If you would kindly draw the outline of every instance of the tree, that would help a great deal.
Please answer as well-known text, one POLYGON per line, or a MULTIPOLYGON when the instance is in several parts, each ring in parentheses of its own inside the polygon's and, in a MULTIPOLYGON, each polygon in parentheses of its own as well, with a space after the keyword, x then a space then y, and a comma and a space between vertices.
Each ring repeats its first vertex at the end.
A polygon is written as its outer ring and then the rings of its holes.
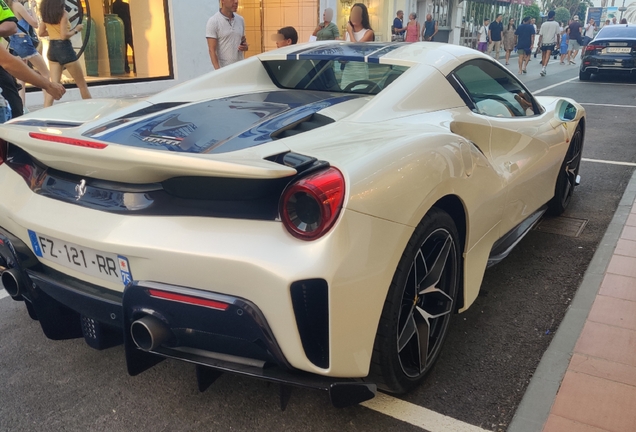
POLYGON ((568 23, 570 19, 571 16, 569 10, 564 7, 557 7, 555 11, 555 20, 560 23, 563 22, 568 23))
MULTIPOLYGON (((587 10, 589 6, 593 6, 593 3, 589 2, 581 2, 576 12, 576 13, 579 17, 581 22, 586 22, 586 18, 587 10)), ((600 23, 596 23, 597 27, 600 23)))
POLYGON ((538 6, 535 2, 530 6, 524 7, 523 11, 524 17, 527 16, 531 17, 536 19, 536 20, 538 24, 541 20, 541 14, 538 6))

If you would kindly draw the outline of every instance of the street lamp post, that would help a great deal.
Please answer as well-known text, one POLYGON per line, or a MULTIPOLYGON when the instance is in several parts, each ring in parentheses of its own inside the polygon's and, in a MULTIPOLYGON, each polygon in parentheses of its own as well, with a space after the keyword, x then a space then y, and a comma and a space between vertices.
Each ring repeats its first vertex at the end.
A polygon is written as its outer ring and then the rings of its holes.
POLYGON ((625 0, 623 0, 623 2, 622 6, 617 9, 621 12, 620 19, 621 21, 623 18, 623 16, 624 12, 628 9, 625 6, 625 0))

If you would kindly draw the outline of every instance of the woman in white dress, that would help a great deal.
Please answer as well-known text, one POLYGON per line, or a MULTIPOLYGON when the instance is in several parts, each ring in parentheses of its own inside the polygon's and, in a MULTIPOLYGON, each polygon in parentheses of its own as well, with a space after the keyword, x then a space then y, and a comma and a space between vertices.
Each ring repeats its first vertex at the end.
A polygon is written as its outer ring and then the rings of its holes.
MULTIPOLYGON (((368 10, 365 4, 360 3, 356 3, 351 7, 350 14, 350 18, 347 24, 347 29, 345 37, 345 41, 350 42, 368 42, 374 40, 374 33, 371 28, 368 10)), ((365 62, 348 62, 344 64, 341 82, 341 87, 343 90, 351 83, 355 81, 369 79, 368 66, 365 62)))

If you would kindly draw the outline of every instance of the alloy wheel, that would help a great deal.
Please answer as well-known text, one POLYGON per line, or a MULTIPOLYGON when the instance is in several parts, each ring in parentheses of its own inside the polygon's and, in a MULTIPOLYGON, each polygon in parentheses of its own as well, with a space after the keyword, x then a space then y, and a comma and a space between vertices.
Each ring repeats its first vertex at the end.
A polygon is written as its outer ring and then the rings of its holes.
POLYGON ((405 375, 411 378, 417 378, 425 374, 433 364, 441 348, 454 307, 454 301, 457 284, 457 255, 455 251, 456 246, 450 233, 445 229, 437 229, 426 238, 417 252, 410 267, 403 293, 397 328, 397 349, 400 365, 405 375))

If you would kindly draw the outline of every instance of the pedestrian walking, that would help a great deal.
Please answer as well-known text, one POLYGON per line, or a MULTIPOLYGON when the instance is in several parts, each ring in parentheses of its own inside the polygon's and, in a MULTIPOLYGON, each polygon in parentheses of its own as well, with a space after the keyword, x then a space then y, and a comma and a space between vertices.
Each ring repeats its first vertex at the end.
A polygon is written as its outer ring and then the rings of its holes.
MULTIPOLYGON (((61 84, 51 82, 32 70, 23 62, 18 58, 10 54, 8 50, 4 49, 0 49, 0 88, 2 96, 8 102, 12 118, 20 117, 23 113, 23 104, 19 94, 16 78, 45 90, 56 99, 60 99, 66 90, 61 84)), ((0 0, 0 37, 5 38, 9 37, 17 32, 17 20, 10 8, 3 0, 0 0)))
POLYGON ((333 19, 334 13, 332 8, 326 8, 323 13, 323 22, 319 24, 317 28, 313 31, 313 36, 315 36, 318 41, 330 40, 334 40, 339 39, 340 35, 337 25, 333 23, 333 19))
POLYGON ((568 33, 565 31, 563 31, 561 36, 560 49, 561 56, 560 57, 560 64, 564 65, 567 58, 568 47, 569 39, 568 33))
POLYGON ((542 69, 540 73, 541 76, 545 76, 547 72, 546 69, 550 59, 551 53, 560 42, 560 37, 559 30, 560 26, 558 22, 555 21, 555 11, 551 10, 548 14, 548 20, 541 25, 539 36, 539 46, 541 47, 542 57, 541 66, 542 64, 542 69))
POLYGON ((491 48, 494 49, 494 53, 493 57, 498 61, 500 53, 503 31, 502 14, 497 14, 495 21, 489 25, 489 37, 491 44, 488 51, 491 51, 491 48))
POLYGON ((248 51, 248 46, 245 36, 245 25, 243 17, 237 14, 238 4, 238 0, 221 0, 221 7, 219 11, 209 19, 206 28, 206 37, 208 44, 209 53, 212 64, 215 70, 232 64, 244 59, 244 52, 248 51))
POLYGON ((581 26, 578 15, 575 15, 570 23, 568 27, 568 34, 569 38, 568 49, 568 64, 574 65, 576 56, 581 48, 582 40, 581 30, 581 26))
POLYGON ((416 13, 411 13, 409 16, 409 21, 407 25, 405 40, 407 42, 415 42, 419 41, 420 35, 420 26, 417 21, 417 17, 416 13))
POLYGON ((488 50, 488 27, 491 21, 487 18, 485 18, 483 24, 478 31, 479 38, 478 39, 478 50, 484 53, 488 50))
MULTIPOLYGON (((531 18, 530 24, 533 26, 535 34, 536 36, 538 33, 538 29, 536 24, 536 20, 535 18, 531 18)), ((535 51, 534 54, 535 59, 539 50, 539 47, 537 46, 535 51)), ((528 62, 532 60, 531 55, 528 60, 528 62)), ((534 49, 534 45, 532 48, 534 49)))
POLYGON ((71 28, 69 15, 65 8, 66 4, 66 0, 42 0, 40 4, 40 10, 42 22, 38 30, 38 35, 42 37, 49 36, 49 47, 47 53, 47 57, 49 61, 51 80, 56 83, 61 83, 62 75, 64 68, 69 72, 80 92, 82 99, 90 99, 91 97, 83 72, 74 49, 70 40, 73 36, 79 33, 83 29, 83 25, 79 24, 72 29, 71 28))
POLYGON ((426 41, 434 41, 434 38, 438 31, 438 25, 437 21, 433 20, 432 15, 427 13, 421 40, 426 41))
MULTIPOLYGON (((37 50, 37 48, 34 44, 35 39, 31 36, 39 26, 37 19, 25 6, 28 0, 16 0, 11 2, 11 9, 18 21, 16 25, 18 30, 14 35, 10 36, 10 42, 9 46, 19 58, 26 63, 31 62, 33 68, 43 76, 46 80, 50 80, 50 72, 43 58, 37 50)), ((44 90, 44 107, 50 107, 53 103, 53 97, 44 90)), ((20 95, 24 106, 26 106, 25 93, 25 82, 20 82, 21 86, 20 95)))
POLYGON ((503 44, 505 52, 506 52, 505 57, 505 64, 509 66, 509 61, 511 54, 514 49, 516 45, 515 38, 516 27, 514 18, 510 18, 509 22, 504 30, 503 35, 503 44))
POLYGON ((517 48, 519 69, 518 74, 526 73, 526 69, 532 52, 532 48, 534 44, 535 32, 534 27, 531 23, 531 18, 526 16, 523 20, 521 25, 516 29, 515 34, 517 38, 516 43, 517 48))

